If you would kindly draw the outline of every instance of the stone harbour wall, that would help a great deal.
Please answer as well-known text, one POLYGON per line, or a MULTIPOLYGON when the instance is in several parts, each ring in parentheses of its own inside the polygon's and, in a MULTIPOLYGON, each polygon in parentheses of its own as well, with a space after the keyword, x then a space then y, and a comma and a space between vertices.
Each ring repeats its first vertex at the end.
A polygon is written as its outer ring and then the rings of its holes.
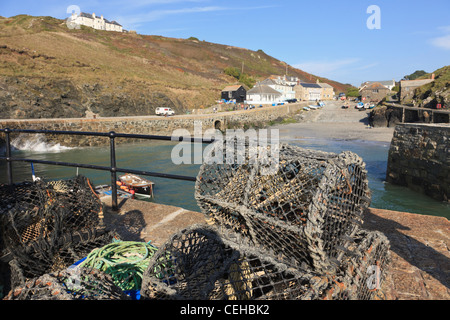
POLYGON ((406 186, 412 189, 425 194, 437 200, 450 202, 450 124, 398 124, 395 129, 389 152, 386 181, 390 183, 406 186))
MULTIPOLYGON (((171 136, 176 129, 185 129, 190 135, 194 135, 194 128, 200 124, 203 133, 208 129, 219 129, 223 131, 230 128, 246 128, 266 126, 272 121, 276 121, 294 114, 304 107, 304 103, 275 106, 267 106, 263 108, 231 112, 220 112, 212 114, 198 115, 178 115, 167 117, 159 116, 126 117, 90 118, 44 119, 10 120, 0 120, 0 128, 69 131, 104 132, 114 131, 117 133, 158 135, 171 136)), ((48 143, 59 144, 63 146, 74 147, 96 146, 109 144, 109 139, 104 137, 95 137, 45 134, 45 138, 48 143)), ((130 142, 130 139, 117 138, 116 143, 130 142)), ((18 137, 19 133, 11 133, 11 140, 18 137)), ((4 139, 4 133, 0 133, 0 145, 4 139)), ((22 139, 27 139, 29 135, 21 133, 22 139)))

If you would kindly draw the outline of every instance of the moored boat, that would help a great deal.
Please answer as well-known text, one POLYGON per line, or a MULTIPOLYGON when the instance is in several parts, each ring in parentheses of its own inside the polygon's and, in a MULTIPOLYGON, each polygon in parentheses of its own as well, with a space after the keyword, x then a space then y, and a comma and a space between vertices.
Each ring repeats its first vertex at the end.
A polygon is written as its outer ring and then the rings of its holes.
POLYGON ((154 184, 152 181, 148 180, 136 175, 127 173, 127 174, 119 176, 119 180, 117 182, 118 187, 122 190, 130 193, 133 195, 150 198, 153 197, 153 192, 154 184))
MULTIPOLYGON (((111 186, 107 185, 99 185, 95 187, 95 191, 99 196, 100 197, 107 196, 111 196, 112 194, 112 190, 111 186)), ((133 196, 132 194, 123 190, 119 189, 117 189, 117 196, 121 198, 132 198, 133 196)))

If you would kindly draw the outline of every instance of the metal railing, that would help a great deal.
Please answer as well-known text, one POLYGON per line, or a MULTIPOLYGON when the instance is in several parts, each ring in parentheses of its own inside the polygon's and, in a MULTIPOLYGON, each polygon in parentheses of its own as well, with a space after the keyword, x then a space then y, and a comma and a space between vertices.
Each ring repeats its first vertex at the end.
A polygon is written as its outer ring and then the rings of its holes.
POLYGON ((121 172, 156 177, 196 182, 196 177, 146 171, 127 168, 117 168, 116 163, 115 138, 128 138, 149 140, 178 141, 185 141, 199 143, 212 143, 214 139, 203 139, 181 136, 180 137, 136 134, 117 133, 113 131, 107 133, 97 132, 69 131, 36 130, 26 129, 13 129, 5 128, 0 131, 5 133, 6 153, 4 157, 0 155, 0 160, 6 160, 6 166, 8 185, 13 186, 12 164, 14 161, 35 163, 73 167, 97 170, 107 171, 111 172, 112 209, 116 211, 118 207, 117 198, 117 172, 121 172), (16 158, 12 157, 11 142, 11 133, 45 134, 64 135, 74 135, 104 137, 109 138, 110 144, 110 166, 103 166, 87 164, 62 162, 24 158, 16 158))

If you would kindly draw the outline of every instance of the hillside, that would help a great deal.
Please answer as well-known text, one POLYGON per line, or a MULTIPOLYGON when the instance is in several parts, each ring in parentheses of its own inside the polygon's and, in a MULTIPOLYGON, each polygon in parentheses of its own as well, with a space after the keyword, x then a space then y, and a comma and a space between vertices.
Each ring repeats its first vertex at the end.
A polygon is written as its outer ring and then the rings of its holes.
MULTIPOLYGON (((144 115, 153 114, 157 106, 171 106, 180 114, 192 109, 210 105, 220 98, 220 90, 227 85, 235 83, 236 79, 225 74, 223 70, 228 67, 241 67, 244 62, 245 73, 259 81, 272 74, 283 75, 286 69, 285 63, 269 56, 260 50, 255 51, 202 41, 155 36, 94 30, 83 26, 79 29, 68 29, 64 20, 49 17, 18 16, 0 19, 0 97, 0 118, 38 118, 83 117, 89 112, 101 116, 144 115)), ((307 82, 314 82, 318 79, 335 87, 336 92, 346 91, 348 85, 315 76, 288 66, 288 74, 307 82)))
MULTIPOLYGON (((433 72, 435 76, 435 81, 420 87, 415 90, 413 98, 414 105, 421 107, 435 108, 438 103, 450 109, 450 66, 446 66, 433 72)), ((430 73, 418 78, 419 79, 429 79, 431 75, 430 73)))
MULTIPOLYGON (((419 87, 414 90, 412 101, 413 106, 427 108, 436 108, 437 104, 441 104, 442 107, 450 108, 450 66, 445 66, 431 73, 427 73, 416 78, 417 80, 424 79, 430 79, 432 74, 434 74, 436 79, 432 82, 419 87)), ((369 118, 371 125, 378 127, 393 126, 402 121, 402 114, 400 110, 395 108, 391 108, 383 103, 371 111, 369 118)), ((429 117, 426 117, 427 113, 423 113, 418 121, 428 122, 430 121, 429 117)), ((406 104, 411 102, 411 99, 400 100, 400 104, 406 104)))

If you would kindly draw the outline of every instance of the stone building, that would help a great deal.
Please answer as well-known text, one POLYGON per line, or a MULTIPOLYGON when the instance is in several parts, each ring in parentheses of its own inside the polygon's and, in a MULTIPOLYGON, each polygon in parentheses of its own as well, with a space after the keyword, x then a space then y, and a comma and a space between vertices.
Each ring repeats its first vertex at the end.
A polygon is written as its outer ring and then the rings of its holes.
POLYGON ((375 82, 368 85, 367 85, 360 89, 361 100, 367 102, 373 102, 378 103, 390 93, 391 93, 391 90, 379 82, 375 82))
POLYGON ((321 88, 322 88, 321 95, 321 100, 332 100, 334 97, 334 88, 330 85, 326 83, 318 83, 321 88))
POLYGON ((403 101, 408 100, 413 98, 414 94, 414 90, 419 87, 434 81, 435 76, 436 75, 432 74, 431 79, 411 80, 404 80, 400 81, 399 94, 400 100, 403 101))
POLYGON ((82 12, 78 15, 74 12, 70 18, 69 18, 71 23, 74 24, 87 26, 99 30, 112 31, 123 32, 122 24, 121 25, 115 21, 110 21, 106 19, 102 15, 99 17, 95 15, 95 13, 90 14, 82 12))
POLYGON ((323 90, 321 86, 319 84, 315 83, 303 83, 301 82, 294 87, 296 99, 300 101, 313 101, 320 100, 322 96, 322 92, 323 90))

